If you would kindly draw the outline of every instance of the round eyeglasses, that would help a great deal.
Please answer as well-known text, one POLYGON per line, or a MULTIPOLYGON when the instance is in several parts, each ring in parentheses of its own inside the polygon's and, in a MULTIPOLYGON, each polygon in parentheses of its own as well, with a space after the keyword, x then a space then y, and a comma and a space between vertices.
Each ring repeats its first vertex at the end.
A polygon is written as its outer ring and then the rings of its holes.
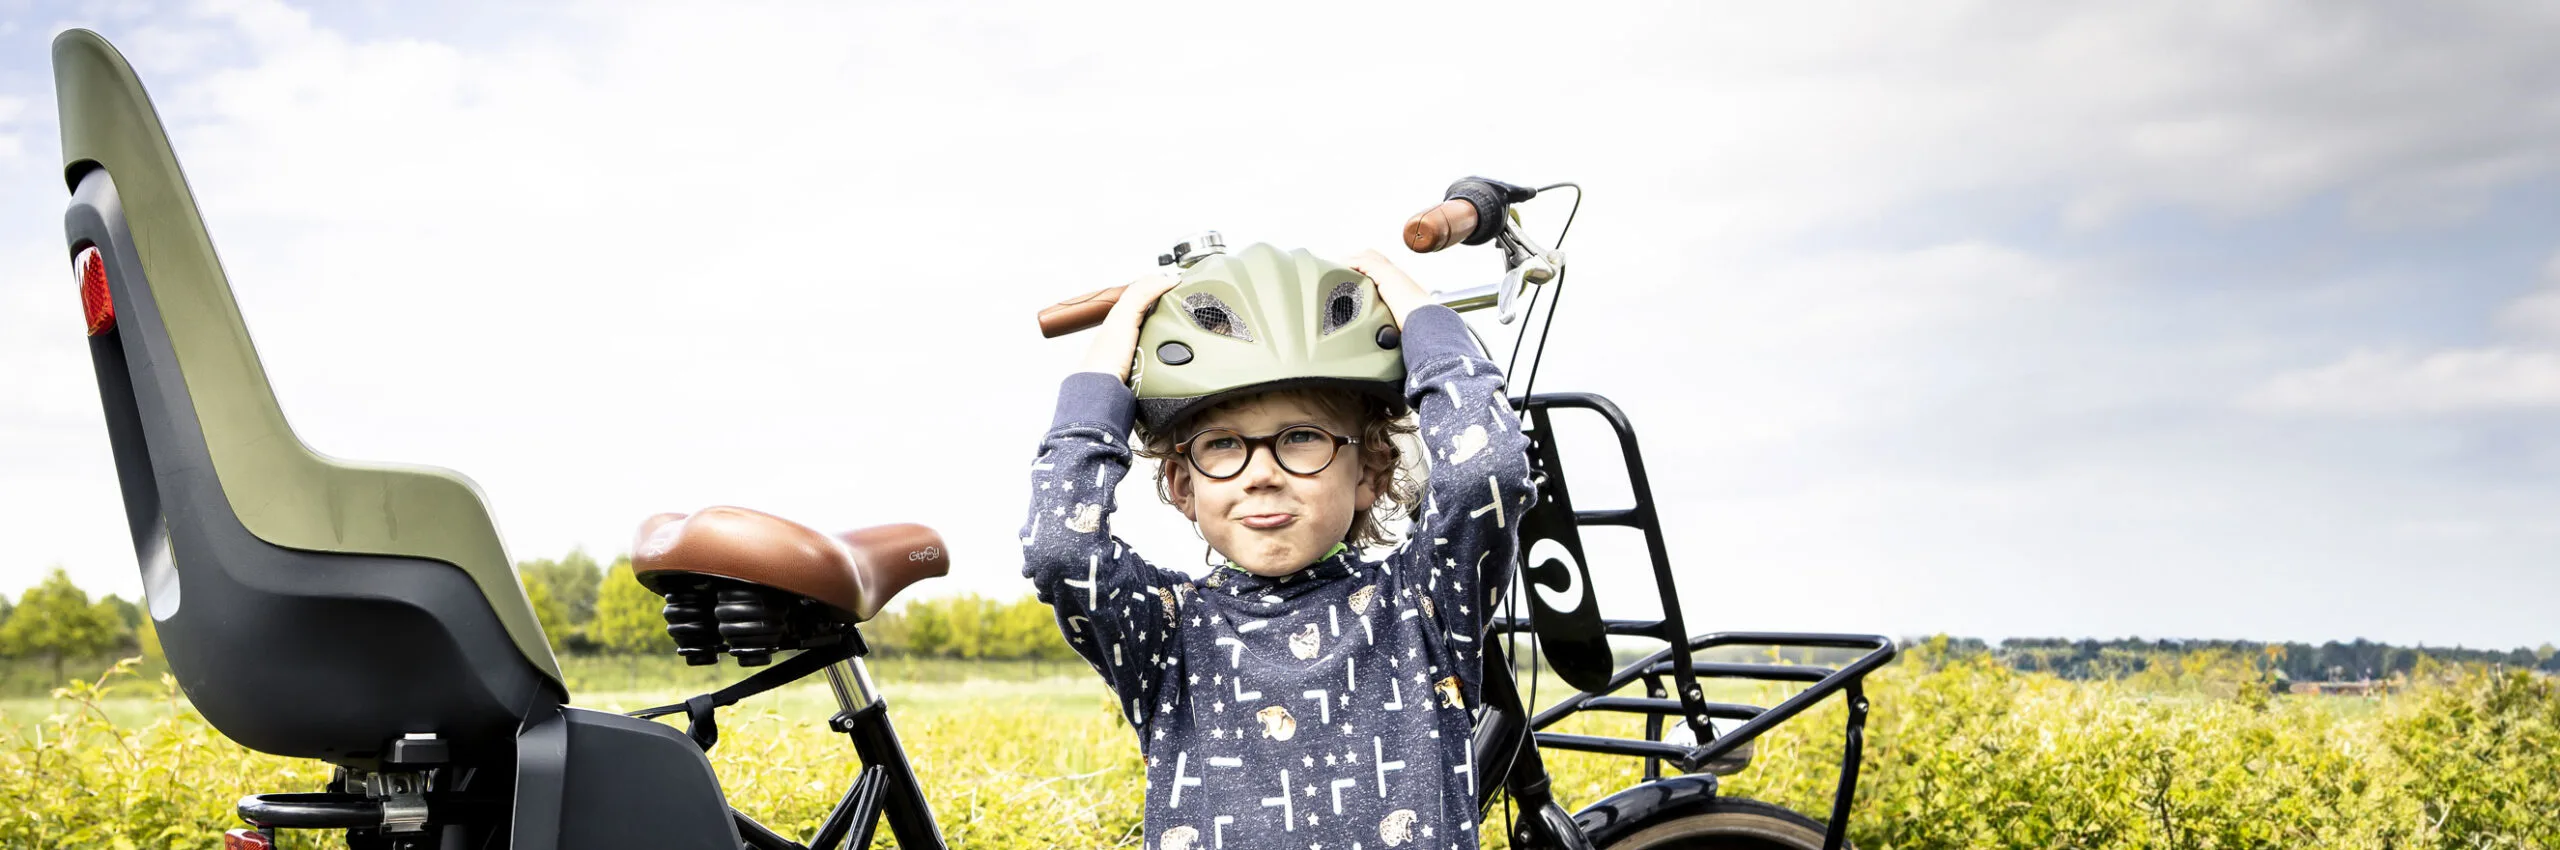
POLYGON ((1283 470, 1299 475, 1314 475, 1328 468, 1338 454, 1341 447, 1358 443, 1358 438, 1337 435, 1316 425, 1293 425, 1271 435, 1252 437, 1224 428, 1205 429, 1174 447, 1174 451, 1186 457, 1196 472, 1211 479, 1222 480, 1234 477, 1244 471, 1256 447, 1268 449, 1283 470))

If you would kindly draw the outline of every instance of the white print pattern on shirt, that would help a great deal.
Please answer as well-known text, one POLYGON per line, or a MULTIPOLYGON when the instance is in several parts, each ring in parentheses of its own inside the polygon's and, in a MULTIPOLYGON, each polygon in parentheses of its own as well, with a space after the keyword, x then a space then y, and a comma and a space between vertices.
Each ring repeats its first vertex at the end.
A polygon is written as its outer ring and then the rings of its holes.
POLYGON ((1283 822, 1285 831, 1294 831, 1294 809, 1287 769, 1280 770, 1280 794, 1276 797, 1262 797, 1262 805, 1267 808, 1276 806, 1284 808, 1283 822))
POLYGON ((1384 759, 1382 738, 1373 737, 1373 754, 1372 763, 1375 770, 1378 792, 1381 799, 1387 797, 1386 772, 1403 770, 1407 764, 1402 760, 1389 761, 1384 759))
POLYGON ((1078 504, 1066 524, 1071 530, 1085 534, 1095 533, 1101 527, 1102 505, 1098 503, 1078 504))
POLYGON ((1291 654, 1301 660, 1311 660, 1319 654, 1321 640, 1318 627, 1313 623, 1307 623, 1301 631, 1290 636, 1288 643, 1291 654))
POLYGON ((1182 788, 1187 787, 1196 787, 1204 782, 1200 777, 1189 777, 1185 775, 1187 767, 1187 751, 1182 751, 1177 754, 1176 772, 1172 785, 1169 807, 1177 810, 1181 804, 1182 788))
POLYGON ((1501 507, 1501 499, 1498 479, 1493 476, 1487 476, 1487 482, 1493 497, 1486 506, 1470 513, 1470 518, 1479 517, 1489 511, 1494 514, 1496 528, 1507 527, 1501 507))
POLYGON ((1472 459, 1488 445, 1489 438, 1485 429, 1480 425, 1471 425, 1454 438, 1449 459, 1452 464, 1463 464, 1472 459))

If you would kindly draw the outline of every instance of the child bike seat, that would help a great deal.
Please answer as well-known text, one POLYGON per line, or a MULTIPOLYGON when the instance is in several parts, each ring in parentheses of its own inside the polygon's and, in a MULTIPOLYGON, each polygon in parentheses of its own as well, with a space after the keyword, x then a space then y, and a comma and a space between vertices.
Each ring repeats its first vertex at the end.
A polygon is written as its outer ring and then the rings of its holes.
POLYGON ((920 580, 948 573, 947 553, 941 535, 925 525, 907 523, 873 526, 830 536, 802 524, 744 507, 714 506, 690 515, 664 512, 643 521, 633 552, 634 577, 656 590, 660 578, 672 575, 698 575, 732 579, 809 598, 844 612, 856 623, 875 616, 898 592, 920 580))
MULTIPOLYGON (((172 672, 195 708, 223 734, 254 750, 368 769, 405 735, 437 734, 462 754, 507 752, 522 721, 566 700, 558 667, 476 486, 450 470, 332 458, 309 449, 286 423, 193 198, 151 102, 125 59, 96 34, 75 29, 55 39, 54 52, 66 182, 74 190, 66 218, 67 244, 90 317, 90 347, 145 597, 172 672)), ((367 286, 360 268, 336 283, 367 286)))

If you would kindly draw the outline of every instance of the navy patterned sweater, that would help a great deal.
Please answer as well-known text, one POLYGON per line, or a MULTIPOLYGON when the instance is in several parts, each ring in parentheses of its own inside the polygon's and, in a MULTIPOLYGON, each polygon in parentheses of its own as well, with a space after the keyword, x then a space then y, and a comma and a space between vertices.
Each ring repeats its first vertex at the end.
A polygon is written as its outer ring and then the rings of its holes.
POLYGON ((1344 548, 1294 574, 1271 579, 1224 567, 1200 579, 1152 566, 1109 532, 1116 487, 1129 468, 1134 395, 1110 375, 1080 372, 1065 379, 1055 418, 1032 469, 1033 501, 1024 531, 1025 573, 1073 646, 1112 687, 1148 761, 1145 844, 1151 850, 1457 848, 1478 847, 1471 736, 1481 674, 1478 569, 1514 558, 1518 518, 1533 497, 1523 434, 1501 391, 1501 377, 1451 310, 1433 305, 1413 312, 1403 328, 1407 397, 1418 416, 1430 468, 1424 509, 1402 545, 1376 561, 1344 548))

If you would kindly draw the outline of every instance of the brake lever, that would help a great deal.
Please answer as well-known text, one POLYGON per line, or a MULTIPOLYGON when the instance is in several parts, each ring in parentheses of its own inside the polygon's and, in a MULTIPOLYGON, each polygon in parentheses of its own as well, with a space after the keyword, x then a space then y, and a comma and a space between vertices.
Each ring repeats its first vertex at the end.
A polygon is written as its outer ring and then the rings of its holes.
POLYGON ((1520 226, 1516 220, 1506 220, 1497 240, 1505 252, 1508 271, 1500 287, 1497 302, 1497 321, 1502 324, 1510 324, 1517 315, 1515 296, 1528 285, 1544 285, 1560 276, 1565 265, 1565 255, 1559 250, 1547 249, 1535 242, 1520 226))

